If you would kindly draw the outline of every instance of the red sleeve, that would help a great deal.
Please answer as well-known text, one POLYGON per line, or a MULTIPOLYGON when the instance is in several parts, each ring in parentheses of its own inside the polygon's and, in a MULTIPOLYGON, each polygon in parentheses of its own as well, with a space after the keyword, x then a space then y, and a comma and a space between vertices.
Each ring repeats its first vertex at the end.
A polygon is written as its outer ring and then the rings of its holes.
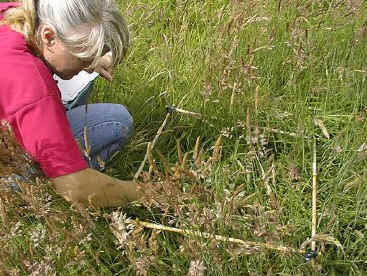
POLYGON ((53 96, 49 96, 43 98, 35 103, 25 106, 15 114, 14 122, 17 126, 16 129, 18 133, 16 134, 26 150, 35 161, 39 163, 43 171, 47 177, 52 178, 65 175, 79 171, 88 167, 87 163, 84 159, 75 140, 64 109, 59 99, 53 96))

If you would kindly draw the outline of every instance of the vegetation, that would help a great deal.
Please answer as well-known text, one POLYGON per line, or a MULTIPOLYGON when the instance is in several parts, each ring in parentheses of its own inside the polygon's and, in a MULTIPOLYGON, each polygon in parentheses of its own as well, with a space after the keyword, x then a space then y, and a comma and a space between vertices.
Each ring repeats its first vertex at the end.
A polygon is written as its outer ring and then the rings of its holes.
MULTIPOLYGON (((119 2, 129 22, 132 35, 131 50, 125 62, 117 68, 111 84, 98 80, 91 102, 116 102, 126 105, 135 119, 136 133, 128 147, 108 164, 107 174, 124 179, 132 179, 147 152, 148 161, 138 179, 146 195, 144 199, 125 208, 104 210, 78 209, 66 203, 53 192, 46 180, 39 178, 30 185, 22 183, 23 193, 0 192, 0 272, 9 275, 135 275, 307 275, 314 273, 318 275, 363 274, 367 272, 367 204, 366 167, 367 147, 365 135, 367 128, 367 69, 365 62, 367 28, 365 23, 366 5, 362 0, 339 1, 329 0, 253 0, 249 1, 229 0, 205 1, 191 0, 134 0, 119 2), (297 252, 285 252, 264 248, 265 243, 297 250, 310 250, 312 207, 312 171, 314 138, 316 143, 318 190, 317 256, 313 264, 297 252), (187 230, 211 233, 209 237, 197 235, 183 235, 167 231, 147 229, 141 221, 187 230), (177 112, 172 113, 154 148, 147 149, 167 115, 166 106, 175 106, 197 114, 177 112), (214 234, 259 243, 246 245, 214 240, 214 234)), ((20 160, 4 149, 3 141, 1 174, 17 166, 23 155, 12 146, 20 160)))

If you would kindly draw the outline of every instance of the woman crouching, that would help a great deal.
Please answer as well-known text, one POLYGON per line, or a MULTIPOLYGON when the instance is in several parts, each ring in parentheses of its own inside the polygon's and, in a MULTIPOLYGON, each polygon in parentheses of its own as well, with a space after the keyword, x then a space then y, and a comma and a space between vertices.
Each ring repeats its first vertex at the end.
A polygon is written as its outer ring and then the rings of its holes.
POLYGON ((90 203, 98 207, 119 206, 137 199, 136 184, 132 181, 122 181, 102 173, 100 163, 105 161, 125 144, 133 131, 133 122, 129 113, 123 106, 115 104, 90 104, 87 109, 80 105, 70 110, 66 110, 62 102, 59 88, 53 77, 54 74, 65 80, 69 80, 83 70, 90 72, 96 71, 109 80, 113 79, 111 69, 123 59, 128 48, 129 36, 125 20, 112 0, 24 0, 20 2, 0 3, 0 39, 1 43, 0 54, 0 120, 6 120, 10 125, 17 140, 34 161, 38 163, 46 176, 53 182, 55 190, 66 199, 74 203, 90 203), (80 145, 89 147, 80 150, 80 145), (82 151, 87 152, 87 157, 83 156, 82 151), (89 141, 84 141, 87 135, 89 141))

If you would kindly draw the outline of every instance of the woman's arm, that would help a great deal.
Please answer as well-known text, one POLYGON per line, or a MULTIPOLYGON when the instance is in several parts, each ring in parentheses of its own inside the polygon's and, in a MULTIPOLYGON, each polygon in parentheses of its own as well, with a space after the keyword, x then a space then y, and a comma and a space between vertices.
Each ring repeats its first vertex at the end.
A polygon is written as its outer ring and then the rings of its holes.
POLYGON ((78 204, 90 204, 96 207, 109 207, 122 206, 138 199, 137 186, 134 181, 123 181, 109 176, 89 168, 78 172, 63 176, 51 179, 54 185, 56 192, 62 196, 68 201, 78 204))

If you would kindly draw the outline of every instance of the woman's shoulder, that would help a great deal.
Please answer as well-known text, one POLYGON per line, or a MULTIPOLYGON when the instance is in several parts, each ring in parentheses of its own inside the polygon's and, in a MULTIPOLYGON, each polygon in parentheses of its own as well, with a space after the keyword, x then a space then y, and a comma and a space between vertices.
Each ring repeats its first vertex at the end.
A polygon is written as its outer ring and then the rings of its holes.
POLYGON ((19 2, 1 2, 0 5, 0 19, 2 19, 2 14, 7 10, 11 8, 13 8, 17 7, 21 5, 19 2))
POLYGON ((10 30, 7 36, 0 29, 0 41, 2 41, 2 47, 0 47, 0 58, 1 62, 0 71, 0 107, 2 107, 4 101, 6 102, 8 111, 11 113, 15 112, 23 106, 31 104, 49 96, 55 96, 55 99, 60 98, 60 93, 54 80, 51 72, 41 59, 33 55, 22 38, 22 35, 10 30))
POLYGON ((0 39, 1 43, 0 52, 0 58, 1 62, 0 71, 0 78, 6 78, 3 80, 22 82, 26 85, 35 82, 50 82, 54 83, 51 70, 46 66, 44 62, 31 51, 28 46, 23 35, 11 29, 5 25, 0 25, 0 39))

